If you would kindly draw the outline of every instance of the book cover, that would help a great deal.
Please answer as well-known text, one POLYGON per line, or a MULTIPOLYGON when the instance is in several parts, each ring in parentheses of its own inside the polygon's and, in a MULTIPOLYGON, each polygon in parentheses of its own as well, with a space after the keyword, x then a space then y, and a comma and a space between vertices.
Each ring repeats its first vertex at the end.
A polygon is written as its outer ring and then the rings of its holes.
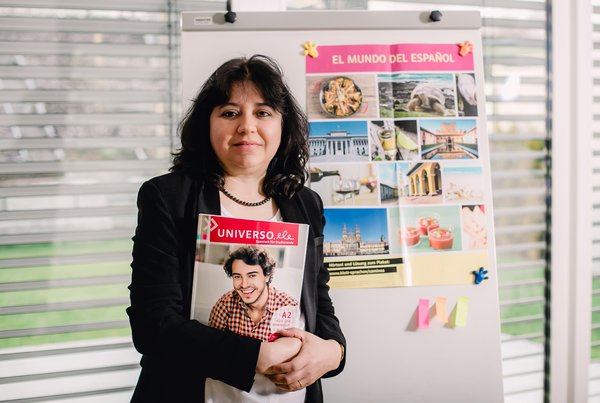
POLYGON ((308 225, 302 224, 245 219, 199 214, 192 297, 191 318, 210 326, 266 341, 272 340, 279 330, 292 327, 300 327, 300 303, 308 230, 308 225))

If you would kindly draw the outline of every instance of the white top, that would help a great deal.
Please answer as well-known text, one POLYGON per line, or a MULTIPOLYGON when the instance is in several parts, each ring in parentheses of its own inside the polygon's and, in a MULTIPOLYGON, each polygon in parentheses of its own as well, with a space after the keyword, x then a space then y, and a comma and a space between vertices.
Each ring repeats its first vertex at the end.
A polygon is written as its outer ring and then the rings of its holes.
MULTIPOLYGON (((284 220, 283 219, 279 208, 274 215, 269 219, 266 221, 276 221, 281 222, 284 220)), ((226 217, 234 217, 232 214, 221 205, 221 216, 226 217)))
MULTIPOLYGON (((306 395, 306 389, 304 388, 298 391, 290 392, 283 391, 277 388, 274 383, 265 376, 259 373, 255 374, 254 382, 250 391, 246 392, 214 379, 206 378, 205 385, 205 403, 304 403, 306 395)), ((283 221, 279 208, 273 217, 268 221, 283 221)), ((305 324, 305 318, 303 312, 300 317, 299 327, 304 330, 305 324)), ((221 206, 221 215, 227 217, 233 217, 231 213, 221 206)))

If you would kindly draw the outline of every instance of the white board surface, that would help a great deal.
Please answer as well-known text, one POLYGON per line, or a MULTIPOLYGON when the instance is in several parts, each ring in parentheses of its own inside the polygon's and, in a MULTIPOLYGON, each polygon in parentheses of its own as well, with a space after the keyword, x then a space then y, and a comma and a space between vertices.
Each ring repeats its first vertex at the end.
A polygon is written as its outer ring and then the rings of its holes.
MULTIPOLYGON (((470 284, 387 288, 331 289, 331 295, 348 343, 346 368, 340 376, 323 380, 325 401, 333 402, 503 402, 499 312, 495 258, 492 247, 488 280, 477 286, 470 284), (439 296, 447 297, 449 314, 461 295, 469 298, 467 327, 452 327, 432 319, 428 329, 416 329, 418 299, 426 298, 433 302, 439 296)), ((309 40, 320 45, 425 43, 459 43, 469 39, 474 45, 475 74, 483 80, 479 13, 469 12, 445 12, 442 22, 433 24, 427 21, 428 13, 404 12, 288 12, 284 13, 238 13, 238 19, 233 25, 222 22, 222 13, 184 13, 182 39, 182 81, 184 108, 188 106, 203 82, 223 62, 234 57, 264 54, 275 58, 282 66, 289 85, 301 106, 306 105, 306 75, 302 44, 309 40)), ((484 179, 490 185, 488 137, 479 144, 481 155, 488 156, 484 179)), ((480 100, 479 124, 485 125, 485 104, 480 100)), ((484 100, 482 80, 478 85, 478 99, 484 100)), ((493 245, 493 229, 489 237, 493 245)), ((490 217, 489 228, 494 228, 490 217)))

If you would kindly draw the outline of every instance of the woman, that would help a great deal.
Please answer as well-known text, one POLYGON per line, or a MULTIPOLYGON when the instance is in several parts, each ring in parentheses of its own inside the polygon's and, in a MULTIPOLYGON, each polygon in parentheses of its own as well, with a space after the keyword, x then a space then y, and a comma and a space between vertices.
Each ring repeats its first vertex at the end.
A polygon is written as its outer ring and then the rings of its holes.
POLYGON ((281 70, 272 59, 259 55, 246 59, 233 59, 220 66, 204 84, 180 126, 182 147, 175 155, 171 173, 153 179, 143 184, 138 195, 138 224, 134 238, 132 282, 130 286, 131 305, 128 309, 134 343, 143 356, 141 362, 142 369, 132 402, 203 402, 206 377, 247 392, 252 396, 255 373, 264 374, 280 390, 297 392, 290 395, 308 402, 322 402, 320 378, 341 373, 345 362, 345 342, 328 293, 329 274, 323 265, 323 210, 320 198, 304 185, 306 177, 305 164, 307 160, 307 121, 283 80, 281 70), (190 319, 191 293, 197 224, 197 218, 200 213, 269 220, 279 220, 310 224, 301 302, 306 328, 281 331, 282 337, 273 343, 262 343, 258 340, 211 328, 190 319))

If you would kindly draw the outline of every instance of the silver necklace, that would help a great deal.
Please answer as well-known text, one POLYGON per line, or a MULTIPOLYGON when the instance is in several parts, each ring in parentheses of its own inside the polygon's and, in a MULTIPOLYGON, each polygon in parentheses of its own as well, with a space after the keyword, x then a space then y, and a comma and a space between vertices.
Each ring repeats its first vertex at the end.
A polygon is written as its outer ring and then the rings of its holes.
POLYGON ((258 202, 248 202, 240 199, 233 195, 222 186, 218 188, 223 194, 236 203, 245 206, 250 207, 254 207, 262 205, 268 202, 271 198, 270 196, 265 197, 264 199, 258 202))

